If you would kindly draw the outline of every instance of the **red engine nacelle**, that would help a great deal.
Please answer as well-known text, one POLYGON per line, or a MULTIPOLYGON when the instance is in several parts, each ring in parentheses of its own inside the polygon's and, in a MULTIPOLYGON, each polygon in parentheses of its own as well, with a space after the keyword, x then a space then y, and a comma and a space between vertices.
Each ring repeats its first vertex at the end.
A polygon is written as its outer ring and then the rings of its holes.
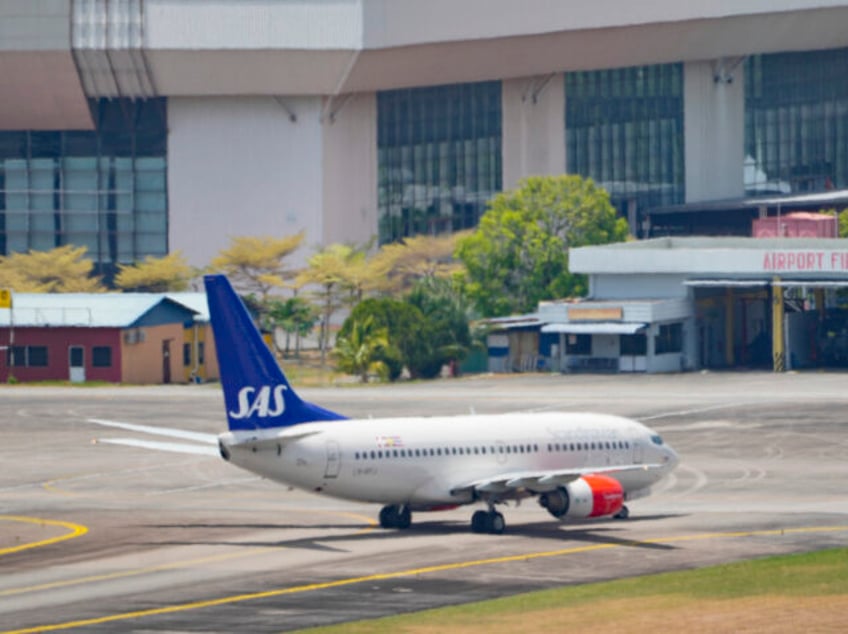
POLYGON ((547 509, 556 518, 570 517, 598 517, 616 514, 621 510, 624 502, 624 493, 621 484, 613 478, 601 475, 588 475, 577 479, 554 491, 542 493, 539 498, 540 505, 547 509))

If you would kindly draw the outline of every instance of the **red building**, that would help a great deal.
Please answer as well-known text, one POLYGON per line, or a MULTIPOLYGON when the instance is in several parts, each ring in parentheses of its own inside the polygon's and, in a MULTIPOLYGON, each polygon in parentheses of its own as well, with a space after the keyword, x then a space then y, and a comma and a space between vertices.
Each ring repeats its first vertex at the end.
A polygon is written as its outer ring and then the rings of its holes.
POLYGON ((14 294, 12 309, 0 309, 0 346, 4 352, 0 357, 0 382, 65 381, 77 382, 98 381, 141 384, 185 382, 199 378, 217 378, 217 361, 209 332, 208 315, 197 308, 198 302, 183 302, 163 294, 22 294, 14 294))

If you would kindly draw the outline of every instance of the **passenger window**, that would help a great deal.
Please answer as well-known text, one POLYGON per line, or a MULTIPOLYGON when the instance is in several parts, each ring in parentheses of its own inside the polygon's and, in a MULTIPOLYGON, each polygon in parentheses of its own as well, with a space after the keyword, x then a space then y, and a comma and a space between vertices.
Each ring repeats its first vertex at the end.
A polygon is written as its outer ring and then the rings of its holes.
POLYGON ((372 460, 376 458, 376 454, 373 450, 370 452, 370 456, 372 460))
POLYGON ((397 458, 398 456, 398 452, 397 450, 393 450, 392 453, 394 458, 397 458))

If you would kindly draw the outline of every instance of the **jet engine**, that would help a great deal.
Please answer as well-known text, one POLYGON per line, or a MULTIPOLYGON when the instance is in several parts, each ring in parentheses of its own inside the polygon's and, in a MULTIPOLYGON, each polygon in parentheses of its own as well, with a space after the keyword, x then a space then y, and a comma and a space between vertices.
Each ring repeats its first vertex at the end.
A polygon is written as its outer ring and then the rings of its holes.
POLYGON ((539 497, 539 504, 556 518, 573 517, 581 518, 614 515, 621 511, 624 501, 624 493, 621 484, 616 480, 610 477, 601 475, 588 475, 579 478, 567 484, 552 491, 542 493, 539 497))

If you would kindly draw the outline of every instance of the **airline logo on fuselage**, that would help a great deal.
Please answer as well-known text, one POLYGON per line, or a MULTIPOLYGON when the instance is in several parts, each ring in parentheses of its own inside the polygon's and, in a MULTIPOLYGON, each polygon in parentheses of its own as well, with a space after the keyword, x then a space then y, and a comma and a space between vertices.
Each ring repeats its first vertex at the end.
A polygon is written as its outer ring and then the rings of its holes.
POLYGON ((284 391, 288 389, 285 385, 271 386, 265 385, 257 389, 251 386, 247 386, 240 389, 238 395, 238 402, 239 408, 237 412, 229 411, 230 418, 238 419, 248 418, 255 415, 261 418, 280 416, 285 410, 285 404, 284 391))

